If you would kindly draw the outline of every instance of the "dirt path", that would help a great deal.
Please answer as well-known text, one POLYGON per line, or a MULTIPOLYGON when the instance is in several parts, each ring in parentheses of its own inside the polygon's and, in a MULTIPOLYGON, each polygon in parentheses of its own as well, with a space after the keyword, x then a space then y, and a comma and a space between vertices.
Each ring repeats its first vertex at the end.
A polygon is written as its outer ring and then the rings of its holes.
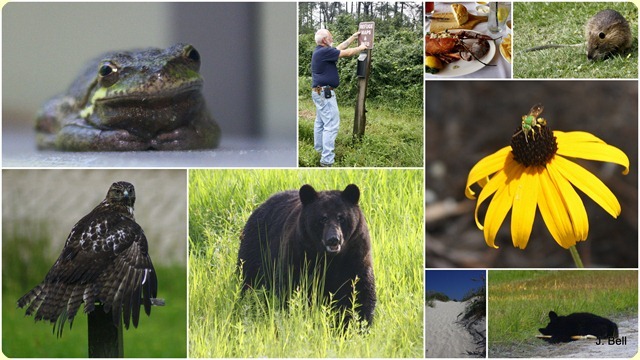
POLYGON ((490 345, 489 350, 489 357, 498 357, 502 358, 515 357, 535 357, 558 358, 632 358, 638 351, 638 320, 636 315, 619 318, 610 318, 618 324, 620 339, 626 338, 626 344, 615 345, 615 344, 608 345, 605 339, 603 344, 597 345, 596 340, 584 340, 558 344, 550 344, 544 341, 532 337, 531 341, 527 343, 507 346, 494 347, 490 345))
POLYGON ((466 303, 458 302, 444 302, 434 301, 435 306, 431 307, 427 306, 425 311, 426 337, 426 357, 430 358, 473 357, 466 353, 474 350, 474 343, 473 338, 470 334, 458 321, 458 317, 464 310, 466 303))

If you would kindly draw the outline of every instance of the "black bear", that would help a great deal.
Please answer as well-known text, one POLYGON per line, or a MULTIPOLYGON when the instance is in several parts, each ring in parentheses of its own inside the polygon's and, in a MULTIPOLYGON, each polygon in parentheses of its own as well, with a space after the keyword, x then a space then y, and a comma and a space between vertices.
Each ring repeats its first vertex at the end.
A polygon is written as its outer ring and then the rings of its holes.
POLYGON ((353 281, 357 278, 355 289, 357 293, 358 313, 368 324, 372 323, 376 301, 376 296, 370 238, 365 217, 358 205, 361 190, 352 183, 343 190, 323 191, 317 192, 311 185, 304 185, 297 191, 293 190, 278 193, 272 196, 252 213, 243 229, 237 262, 242 269, 244 289, 263 286, 268 289, 274 289, 281 298, 289 293, 299 285, 301 277, 314 273, 324 275, 324 297, 332 294, 337 306, 342 309, 350 307, 353 293, 353 281))
POLYGON ((549 311, 550 322, 546 328, 540 328, 539 332, 552 337, 546 340, 553 343, 564 342, 569 342, 573 340, 571 336, 579 336, 592 335, 598 338, 618 338, 618 328, 616 324, 608 319, 589 313, 575 313, 565 316, 559 316, 553 311, 549 311))

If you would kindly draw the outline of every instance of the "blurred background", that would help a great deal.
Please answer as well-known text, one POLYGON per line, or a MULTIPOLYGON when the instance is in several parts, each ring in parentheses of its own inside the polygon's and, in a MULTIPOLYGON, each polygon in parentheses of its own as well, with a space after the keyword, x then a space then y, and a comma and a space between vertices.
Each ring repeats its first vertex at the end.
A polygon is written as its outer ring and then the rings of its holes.
POLYGON ((292 166, 296 166, 296 3, 281 3, 10 3, 2 11, 3 95, 3 166, 63 166, 67 165, 98 166, 292 166), (74 154, 36 151, 34 131, 35 115, 46 100, 66 90, 87 61, 107 51, 154 47, 165 48, 177 42, 192 43, 202 57, 201 72, 205 80, 203 92, 209 109, 222 128, 222 144, 216 151, 185 152, 158 152, 74 154))
MULTIPOLYGON (((536 102, 544 105, 543 115, 552 130, 589 132, 626 153, 630 161, 630 172, 625 177, 620 166, 605 162, 574 160, 600 178, 616 196, 622 207, 621 215, 615 220, 592 200, 578 191, 586 207, 590 226, 587 240, 576 245, 586 267, 637 268, 638 261, 638 83, 633 81, 427 81, 426 86, 426 267, 574 267, 569 251, 558 246, 546 228, 538 210, 529 242, 525 250, 516 249, 512 244, 510 230, 510 214, 501 226, 495 242, 499 250, 486 246, 482 231, 477 228, 473 213, 477 201, 465 198, 464 189, 469 171, 479 160, 509 144, 512 136, 521 123, 521 119, 536 102)), ((480 208, 479 218, 483 220, 488 202, 480 208)))
POLYGON ((81 311, 77 314, 71 330, 66 325, 62 337, 58 339, 52 331, 52 324, 40 321, 36 323, 32 316, 25 317, 25 309, 18 309, 16 303, 18 299, 42 281, 60 254, 69 233, 74 225, 104 199, 111 184, 117 181, 127 181, 135 185, 136 199, 134 215, 138 224, 143 228, 149 244, 149 252, 158 274, 158 297, 166 300, 166 306, 153 308, 150 316, 142 315, 137 329, 132 327, 124 332, 124 354, 128 357, 186 357, 186 257, 187 219, 186 170, 2 170, 2 351, 8 357, 87 357, 87 316, 81 311))

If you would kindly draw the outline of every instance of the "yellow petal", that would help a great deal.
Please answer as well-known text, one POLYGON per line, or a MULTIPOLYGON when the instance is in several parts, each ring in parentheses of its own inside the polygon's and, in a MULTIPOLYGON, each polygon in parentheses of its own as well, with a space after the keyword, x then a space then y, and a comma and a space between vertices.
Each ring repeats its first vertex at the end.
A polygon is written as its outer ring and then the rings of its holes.
POLYGON ((470 188, 470 186, 485 179, 504 167, 507 155, 511 153, 511 147, 507 146, 488 156, 482 159, 477 163, 473 167, 469 173, 465 191, 465 195, 470 199, 475 199, 475 193, 470 188))
POLYGON ((525 168, 515 186, 515 194, 513 202, 513 208, 511 218, 511 229, 512 239, 514 246, 522 249, 526 248, 531 232, 535 216, 536 208, 538 197, 538 171, 533 167, 525 168))
POLYGON ((506 182, 502 185, 494 196, 487 210, 484 223, 484 235, 487 245, 496 248, 495 241, 496 234, 510 209, 512 205, 516 187, 518 183, 518 179, 524 168, 509 156, 505 164, 504 172, 506 175, 506 182))
POLYGON ((540 186, 538 196, 538 207, 545 223, 555 241, 564 248, 567 249, 576 243, 576 237, 563 200, 558 188, 556 187, 547 171, 542 171, 538 177, 540 186))
POLYGON ((621 207, 616 197, 603 182, 590 172, 579 165, 560 156, 555 156, 552 160, 552 162, 567 180, 591 198, 613 217, 617 218, 621 211, 621 207))
POLYGON ((558 147, 557 154, 570 157, 599 161, 616 163, 624 167, 623 174, 628 174, 629 170, 629 160, 626 154, 619 149, 603 142, 577 142, 565 143, 558 140, 558 147))
POLYGON ((489 197, 493 194, 500 188, 505 186, 507 179, 506 172, 500 169, 489 181, 485 187, 483 187, 478 198, 475 210, 475 219, 477 227, 481 230, 483 230, 483 226, 480 222, 478 218, 478 210, 481 204, 489 197))
POLYGON ((567 210, 568 210, 573 229, 578 241, 586 240, 589 228, 588 216, 582 200, 568 180, 567 180, 557 168, 553 161, 547 165, 547 170, 548 170, 552 180, 559 191, 564 201, 567 210))
POLYGON ((587 132, 579 131, 566 132, 558 131, 553 131, 554 137, 555 135, 559 144, 562 142, 569 144, 579 142, 590 142, 605 143, 604 141, 592 134, 587 132))
POLYGON ((495 248, 499 248, 495 244, 495 240, 496 234, 510 209, 513 201, 513 194, 510 190, 511 185, 513 182, 505 186, 501 187, 493 198, 488 208, 485 219, 484 234, 485 240, 488 246, 495 248))

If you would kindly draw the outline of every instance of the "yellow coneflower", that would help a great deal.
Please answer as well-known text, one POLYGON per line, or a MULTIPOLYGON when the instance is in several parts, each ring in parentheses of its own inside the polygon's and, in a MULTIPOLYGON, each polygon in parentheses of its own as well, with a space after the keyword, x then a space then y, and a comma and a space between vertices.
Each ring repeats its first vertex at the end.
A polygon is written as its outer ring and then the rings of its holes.
POLYGON ((551 131, 544 119, 538 117, 544 107, 537 103, 528 114, 522 117, 522 122, 512 137, 510 146, 505 147, 479 161, 469 172, 465 193, 468 198, 475 199, 475 192, 470 189, 476 182, 483 188, 480 192, 475 211, 476 224, 484 233, 485 240, 488 246, 496 248, 495 241, 496 234, 507 214, 511 210, 511 232, 514 246, 522 249, 526 247, 531 233, 537 206, 551 235, 561 247, 572 250, 574 258, 575 244, 587 238, 589 227, 587 214, 583 202, 574 187, 581 190, 615 218, 621 213, 621 207, 616 197, 603 182, 590 172, 567 158, 578 158, 616 163, 624 167, 623 175, 629 173, 629 160, 625 153, 589 133, 580 131, 569 132, 551 131), (483 224, 478 218, 478 207, 493 194, 483 224))

